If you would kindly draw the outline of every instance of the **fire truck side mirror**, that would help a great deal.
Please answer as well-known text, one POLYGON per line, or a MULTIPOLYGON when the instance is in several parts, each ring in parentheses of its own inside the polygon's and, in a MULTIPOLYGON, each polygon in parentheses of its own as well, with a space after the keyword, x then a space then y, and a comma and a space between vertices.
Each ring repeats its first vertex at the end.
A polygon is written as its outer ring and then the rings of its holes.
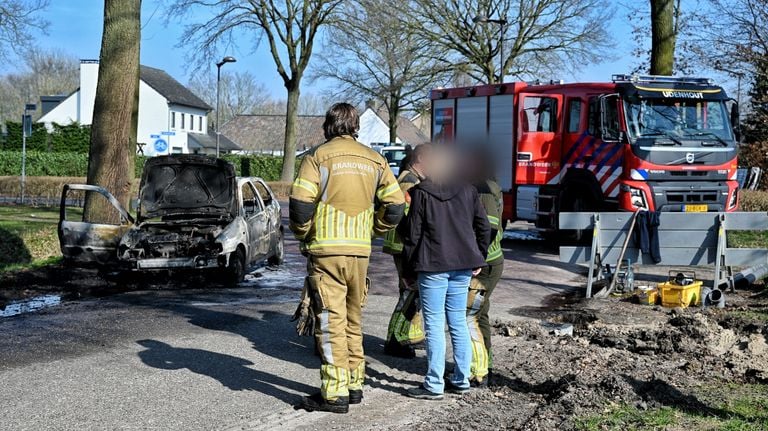
POLYGON ((735 100, 731 106, 730 115, 730 119, 735 138, 737 142, 741 142, 741 130, 740 117, 739 104, 735 100))

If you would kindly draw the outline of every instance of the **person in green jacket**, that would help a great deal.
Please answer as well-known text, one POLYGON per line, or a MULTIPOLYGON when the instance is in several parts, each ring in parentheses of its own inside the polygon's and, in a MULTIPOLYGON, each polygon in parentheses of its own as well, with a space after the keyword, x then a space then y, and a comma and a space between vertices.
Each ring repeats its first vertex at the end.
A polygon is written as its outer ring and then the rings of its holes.
POLYGON ((473 353, 470 382, 474 386, 486 386, 488 382, 488 376, 492 368, 491 331, 489 316, 490 302, 490 297, 503 272, 504 262, 504 257, 501 245, 504 230, 502 218, 503 204, 503 196, 500 186, 494 181, 492 164, 488 159, 480 163, 480 181, 475 182, 480 200, 484 207, 492 230, 491 243, 488 250, 486 261, 488 265, 482 269, 480 273, 472 278, 469 289, 467 309, 467 320, 469 327, 473 353))
MULTIPOLYGON (((422 326, 421 310, 417 286, 408 286, 403 278, 403 264, 402 257, 403 245, 401 239, 395 230, 391 230, 385 237, 382 251, 393 256, 398 278, 399 296, 388 326, 387 338, 385 344, 385 353, 392 356, 408 358, 415 357, 414 345, 423 342, 425 337, 422 326)), ((408 190, 421 182, 424 178, 423 174, 425 155, 430 149, 429 144, 422 144, 414 148, 399 175, 398 180, 401 190, 406 195, 406 202, 405 213, 407 214, 409 206, 409 200, 408 190)))

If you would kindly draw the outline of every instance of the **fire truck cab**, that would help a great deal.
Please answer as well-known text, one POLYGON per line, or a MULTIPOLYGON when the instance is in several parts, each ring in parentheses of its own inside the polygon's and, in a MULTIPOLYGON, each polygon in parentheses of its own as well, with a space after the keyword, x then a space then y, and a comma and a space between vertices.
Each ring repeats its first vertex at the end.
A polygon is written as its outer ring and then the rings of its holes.
POLYGON ((432 140, 436 143, 450 143, 470 149, 481 146, 495 155, 497 179, 505 194, 504 217, 507 221, 524 220, 534 222, 541 230, 556 231, 559 211, 632 210, 640 208, 651 210, 702 212, 734 211, 738 206, 737 165, 737 140, 732 125, 738 120, 738 107, 728 110, 729 99, 724 90, 707 79, 614 75, 611 83, 564 83, 553 81, 545 84, 521 82, 435 90, 431 91, 432 109, 432 140))

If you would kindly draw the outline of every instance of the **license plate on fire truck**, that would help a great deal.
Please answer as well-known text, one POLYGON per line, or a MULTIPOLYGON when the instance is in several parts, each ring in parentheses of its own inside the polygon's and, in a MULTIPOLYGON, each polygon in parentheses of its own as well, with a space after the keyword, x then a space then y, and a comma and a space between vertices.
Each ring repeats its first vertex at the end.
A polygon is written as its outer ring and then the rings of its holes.
POLYGON ((685 212, 707 212, 708 210, 708 205, 704 204, 700 205, 684 205, 683 208, 685 212))

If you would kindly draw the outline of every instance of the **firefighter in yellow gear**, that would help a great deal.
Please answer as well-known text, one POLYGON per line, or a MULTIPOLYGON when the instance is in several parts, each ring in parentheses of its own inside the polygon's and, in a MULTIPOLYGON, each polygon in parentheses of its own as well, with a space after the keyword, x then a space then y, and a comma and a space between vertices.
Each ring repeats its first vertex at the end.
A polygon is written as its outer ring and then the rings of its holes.
POLYGON ((471 373, 470 382, 475 386, 487 386, 487 377, 492 366, 491 333, 489 317, 490 297, 503 272, 504 256, 501 247, 501 241, 503 237, 502 212, 503 208, 503 195, 499 185, 494 181, 489 179, 476 185, 479 197, 486 211, 492 230, 492 241, 489 247, 486 261, 488 265, 482 269, 480 273, 472 278, 469 289, 467 309, 467 316, 473 353, 470 371, 471 373))
POLYGON ((369 286, 367 275, 372 235, 382 235, 396 227, 402 217, 405 205, 402 191, 382 155, 354 140, 360 124, 356 108, 346 103, 337 103, 328 110, 323 127, 326 140, 304 156, 292 187, 289 205, 290 227, 299 241, 302 252, 307 256, 309 302, 315 317, 314 326, 315 341, 321 358, 321 385, 319 394, 303 397, 300 407, 311 410, 347 413, 349 405, 361 402, 365 371, 362 328, 362 307, 366 301, 369 286))
MULTIPOLYGON (((386 234, 382 251, 393 256, 398 278, 399 298, 389 322, 387 336, 385 344, 385 353, 393 356, 409 358, 416 357, 413 345, 423 342, 425 337, 422 326, 421 311, 418 288, 417 286, 408 286, 403 277, 403 245, 400 237, 395 229, 386 234)), ((408 190, 418 184, 423 178, 422 174, 424 155, 430 148, 427 143, 414 148, 404 170, 399 175, 398 182, 402 191, 406 196, 405 215, 408 211, 408 190)))

